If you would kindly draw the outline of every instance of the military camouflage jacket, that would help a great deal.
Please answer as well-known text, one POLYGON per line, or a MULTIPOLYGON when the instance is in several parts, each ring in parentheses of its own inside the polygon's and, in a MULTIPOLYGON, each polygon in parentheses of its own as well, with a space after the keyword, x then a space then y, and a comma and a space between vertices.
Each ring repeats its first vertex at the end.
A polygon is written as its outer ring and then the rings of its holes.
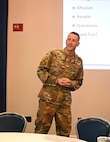
POLYGON ((63 87, 63 89, 70 90, 70 91, 74 91, 78 89, 82 84, 83 78, 83 65, 82 60, 79 56, 75 54, 70 60, 67 55, 64 51, 64 49, 54 49, 46 54, 41 61, 37 71, 37 74, 40 79, 42 82, 44 86, 48 86, 52 87, 58 86, 56 79, 64 77, 64 78, 68 78, 72 81, 71 86, 67 87, 63 87))

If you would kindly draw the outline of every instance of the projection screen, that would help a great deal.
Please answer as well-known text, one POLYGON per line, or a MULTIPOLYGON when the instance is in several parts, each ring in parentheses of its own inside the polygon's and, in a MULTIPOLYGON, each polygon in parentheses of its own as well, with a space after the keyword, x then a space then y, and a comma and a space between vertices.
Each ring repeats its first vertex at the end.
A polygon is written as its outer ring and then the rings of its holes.
POLYGON ((110 22, 110 15, 109 17, 110 9, 110 0, 63 0, 63 47, 65 47, 65 41, 69 32, 74 31, 79 33, 81 38, 80 41, 80 46, 76 48, 76 53, 83 59, 84 69, 100 69, 109 70, 110 68, 110 22))

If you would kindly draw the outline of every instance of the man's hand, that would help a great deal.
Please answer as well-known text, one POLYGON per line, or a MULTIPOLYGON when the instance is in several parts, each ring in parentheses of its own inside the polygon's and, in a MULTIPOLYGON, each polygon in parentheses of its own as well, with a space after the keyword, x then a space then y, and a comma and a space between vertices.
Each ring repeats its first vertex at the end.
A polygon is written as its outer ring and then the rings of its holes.
POLYGON ((67 78, 59 78, 57 81, 58 84, 62 86, 69 87, 71 84, 71 80, 67 78))

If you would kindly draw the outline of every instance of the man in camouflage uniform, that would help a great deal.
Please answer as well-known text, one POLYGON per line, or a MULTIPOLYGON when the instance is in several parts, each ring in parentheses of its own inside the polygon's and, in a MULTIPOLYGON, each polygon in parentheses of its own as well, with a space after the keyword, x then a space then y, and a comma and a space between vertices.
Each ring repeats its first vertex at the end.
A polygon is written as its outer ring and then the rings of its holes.
POLYGON ((66 42, 66 47, 63 49, 56 49, 51 51, 45 55, 40 63, 40 64, 37 71, 38 76, 42 82, 43 84, 42 88, 38 96, 40 98, 39 101, 39 106, 37 114, 37 117, 35 121, 35 133, 38 133, 47 134, 51 126, 53 119, 54 118, 55 118, 56 128, 56 134, 62 136, 69 136, 71 131, 71 91, 75 91, 76 90, 82 85, 83 77, 83 65, 82 60, 75 52, 76 47, 79 45, 79 38, 80 40, 79 34, 75 32, 71 32, 68 36, 66 42))

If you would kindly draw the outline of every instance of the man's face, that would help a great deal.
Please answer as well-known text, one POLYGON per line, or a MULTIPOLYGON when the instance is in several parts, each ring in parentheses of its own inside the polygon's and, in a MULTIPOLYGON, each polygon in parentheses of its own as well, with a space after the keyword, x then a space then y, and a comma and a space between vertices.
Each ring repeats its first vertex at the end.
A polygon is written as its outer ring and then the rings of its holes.
POLYGON ((75 50, 76 47, 80 44, 78 40, 78 36, 74 34, 69 34, 67 38, 66 43, 67 50, 71 51, 75 50))

